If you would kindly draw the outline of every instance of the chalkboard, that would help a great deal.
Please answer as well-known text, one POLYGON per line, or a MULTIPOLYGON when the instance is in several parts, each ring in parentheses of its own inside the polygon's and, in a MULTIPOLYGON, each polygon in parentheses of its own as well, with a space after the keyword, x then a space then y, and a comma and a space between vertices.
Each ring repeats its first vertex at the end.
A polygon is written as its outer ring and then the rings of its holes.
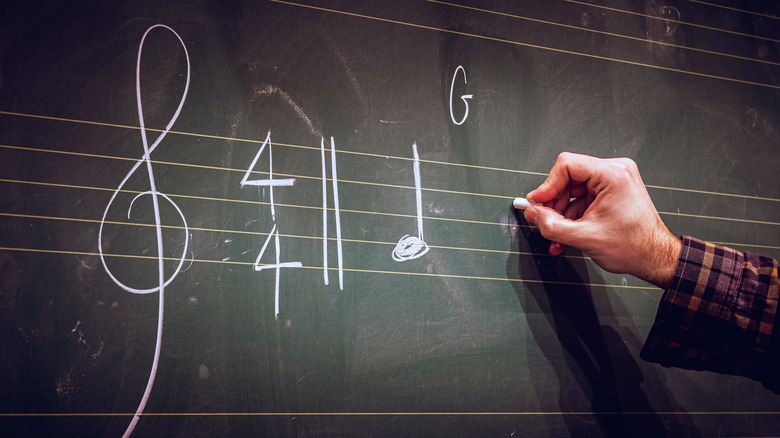
POLYGON ((573 248, 560 257, 546 255, 546 243, 510 206, 511 199, 537 187, 561 151, 634 158, 665 223, 674 231, 773 257, 780 257, 780 10, 775 2, 715 0, 472 1, 193 1, 187 2, 15 2, 3 5, 0 44, 0 328, 0 428, 4 436, 544 436, 768 436, 780 430, 780 398, 750 379, 659 367, 638 358, 663 292, 632 277, 606 273, 573 248))

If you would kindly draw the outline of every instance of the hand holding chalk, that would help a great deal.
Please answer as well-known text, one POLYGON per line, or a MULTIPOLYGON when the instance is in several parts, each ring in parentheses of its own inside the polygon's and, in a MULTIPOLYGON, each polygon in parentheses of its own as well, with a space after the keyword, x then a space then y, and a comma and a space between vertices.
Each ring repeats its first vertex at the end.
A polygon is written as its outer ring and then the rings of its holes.
POLYGON ((528 193, 527 198, 533 199, 516 198, 513 203, 517 209, 523 209, 526 220, 537 227, 544 237, 552 241, 549 252, 554 255, 559 255, 567 244, 583 251, 605 270, 616 273, 628 273, 664 288, 671 282, 681 248, 681 242, 663 223, 648 194, 635 163, 628 158, 600 159, 583 155, 564 153, 559 156, 548 177, 538 188, 528 193))

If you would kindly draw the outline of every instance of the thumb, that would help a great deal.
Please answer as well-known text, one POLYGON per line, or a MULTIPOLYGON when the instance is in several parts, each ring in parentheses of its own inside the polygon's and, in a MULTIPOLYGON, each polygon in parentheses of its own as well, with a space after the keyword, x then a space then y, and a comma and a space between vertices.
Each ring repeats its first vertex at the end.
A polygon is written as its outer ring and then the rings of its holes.
POLYGON ((577 237, 583 232, 583 225, 575 221, 566 218, 550 207, 534 206, 526 209, 525 214, 526 218, 532 225, 536 226, 544 237, 549 240, 563 245, 572 246, 576 246, 577 237))

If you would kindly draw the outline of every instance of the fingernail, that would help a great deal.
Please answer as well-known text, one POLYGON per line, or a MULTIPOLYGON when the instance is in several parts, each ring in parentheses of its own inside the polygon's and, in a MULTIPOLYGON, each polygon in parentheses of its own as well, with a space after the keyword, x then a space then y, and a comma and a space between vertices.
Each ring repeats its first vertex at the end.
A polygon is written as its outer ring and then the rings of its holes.
POLYGON ((535 207, 530 207, 525 210, 524 213, 525 218, 528 223, 533 226, 536 226, 536 223, 538 215, 538 211, 535 207))

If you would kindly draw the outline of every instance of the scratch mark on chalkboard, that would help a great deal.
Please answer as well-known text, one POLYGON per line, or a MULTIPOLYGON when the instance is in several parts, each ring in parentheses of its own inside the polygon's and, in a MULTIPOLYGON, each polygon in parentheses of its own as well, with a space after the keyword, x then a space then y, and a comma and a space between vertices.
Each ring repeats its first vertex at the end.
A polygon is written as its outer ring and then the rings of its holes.
POLYGON ((190 254, 189 263, 186 267, 181 270, 181 272, 185 272, 189 270, 192 266, 194 262, 195 256, 194 258, 194 253, 191 249, 190 254))
POLYGON ((198 368, 198 377, 200 380, 204 380, 209 378, 209 370, 204 364, 200 364, 198 368))
POLYGON ((77 260, 79 261, 81 266, 86 269, 91 270, 95 269, 95 266, 90 266, 83 260, 77 256, 77 260))
POLYGON ((365 114, 369 110, 361 88, 356 76, 352 71, 343 55, 335 46, 331 41, 331 49, 341 64, 348 79, 350 83, 354 89, 357 95, 365 114))
POLYGON ((746 113, 746 115, 750 117, 753 120, 748 122, 752 128, 755 128, 758 120, 758 112, 754 109, 746 107, 747 108, 746 113))
POLYGON ((301 376, 297 381, 298 384, 306 378, 310 376, 315 374, 317 372, 315 371, 311 371, 301 376))
POLYGON ((68 371, 65 375, 57 379, 55 390, 56 390, 58 396, 62 399, 69 398, 73 393, 77 391, 76 385, 73 382, 72 376, 72 372, 68 371))
POLYGON ((101 354, 104 347, 104 341, 101 339, 100 338, 98 350, 90 356, 94 359, 98 359, 96 358, 101 354))
POLYGON ((438 207, 433 203, 435 202, 431 201, 426 204, 427 207, 429 212, 436 215, 442 215, 445 211, 446 210, 442 207, 438 207))
POLYGON ((655 298, 645 291, 644 290, 640 290, 640 292, 652 300, 657 302, 658 300, 659 299, 655 298))
POLYGON ((88 353, 90 348, 84 337, 84 333, 83 332, 79 327, 80 326, 82 322, 78 319, 76 324, 70 332, 78 335, 77 343, 80 344, 84 345, 85 349, 83 353, 85 354, 88 353))
POLYGON ((310 133, 316 136, 322 136, 322 134, 319 130, 315 128, 311 120, 305 112, 292 98, 289 94, 273 85, 268 84, 260 88, 255 88, 254 95, 257 97, 265 95, 275 95, 281 98, 283 102, 289 106, 305 123, 308 127, 310 133))

